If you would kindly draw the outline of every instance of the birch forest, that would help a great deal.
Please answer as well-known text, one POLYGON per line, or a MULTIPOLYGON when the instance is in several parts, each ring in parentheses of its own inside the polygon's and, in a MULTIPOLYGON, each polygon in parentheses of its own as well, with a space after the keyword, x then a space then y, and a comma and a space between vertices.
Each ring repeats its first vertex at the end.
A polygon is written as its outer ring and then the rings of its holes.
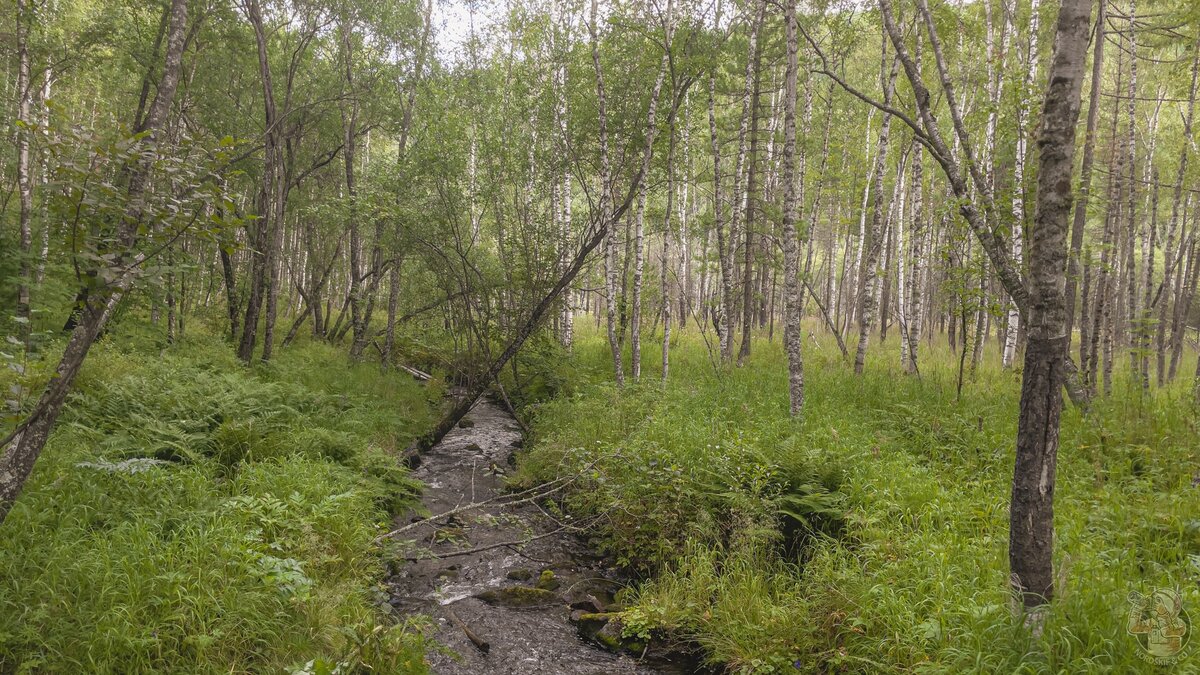
POLYGON ((1200 123, 1200 4, 1184 0, 7 0, 0 21, 0 673, 531 673, 1058 673, 1195 671, 1200 655, 1188 614, 1200 616, 1200 123))

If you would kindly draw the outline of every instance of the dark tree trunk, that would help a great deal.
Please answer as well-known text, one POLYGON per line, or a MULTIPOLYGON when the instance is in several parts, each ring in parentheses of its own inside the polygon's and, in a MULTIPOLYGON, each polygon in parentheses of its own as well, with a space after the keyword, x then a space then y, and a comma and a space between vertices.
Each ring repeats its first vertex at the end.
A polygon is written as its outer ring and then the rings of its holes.
POLYGON ((1010 512, 1010 564, 1013 584, 1028 609, 1053 599, 1053 503, 1060 418, 1068 342, 1065 292, 1068 222, 1073 197, 1071 188, 1076 129, 1089 34, 1091 0, 1064 0, 1059 11, 1037 146, 1040 150, 1035 217, 1029 252, 1030 305, 1028 315, 1028 342, 1025 358, 1010 512))

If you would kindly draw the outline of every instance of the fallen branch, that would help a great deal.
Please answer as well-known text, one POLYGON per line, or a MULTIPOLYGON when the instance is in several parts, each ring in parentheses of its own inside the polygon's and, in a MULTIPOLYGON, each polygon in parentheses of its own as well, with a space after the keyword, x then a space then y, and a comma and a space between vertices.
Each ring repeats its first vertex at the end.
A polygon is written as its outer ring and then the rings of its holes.
POLYGON ((485 654, 489 653, 490 648, 490 644, 475 633, 462 621, 452 609, 446 606, 446 611, 451 620, 462 630, 467 637, 481 652, 485 654))
POLYGON ((839 349, 844 357, 849 357, 848 351, 840 332, 830 318, 826 309, 815 292, 812 288, 807 279, 803 279, 803 282, 817 306, 828 330, 833 334, 836 339, 839 349))
POLYGON ((514 501, 504 501, 501 506, 508 507, 530 502, 537 500, 561 490, 572 483, 578 478, 578 474, 567 478, 560 478, 550 482, 519 493, 500 495, 483 501, 470 503, 450 510, 400 527, 376 537, 373 543, 380 543, 389 538, 437 520, 480 508, 508 499, 514 499, 514 501))
MULTIPOLYGON (((498 548, 525 545, 541 539, 560 534, 568 528, 557 528, 557 529, 538 535, 523 539, 501 542, 496 543, 463 550, 444 553, 433 553, 428 557, 432 559, 442 559, 478 553, 498 548)), ((405 559, 409 561, 416 561, 426 558, 412 556, 405 559)))
POLYGON ((412 367, 401 364, 399 364, 395 367, 408 373, 418 380, 424 381, 428 381, 433 378, 431 375, 412 367))
POLYGON ((504 387, 497 377, 495 383, 502 400, 513 419, 520 428, 523 434, 528 435, 529 429, 521 419, 508 396, 504 387))

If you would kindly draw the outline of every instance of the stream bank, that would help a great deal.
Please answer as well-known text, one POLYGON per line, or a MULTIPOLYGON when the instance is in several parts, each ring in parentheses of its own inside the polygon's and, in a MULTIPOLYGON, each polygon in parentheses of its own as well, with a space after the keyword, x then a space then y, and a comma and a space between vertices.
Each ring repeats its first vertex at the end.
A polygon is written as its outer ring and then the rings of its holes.
POLYGON ((397 526, 419 522, 401 537, 412 541, 403 559, 396 560, 389 580, 390 604, 401 614, 425 614, 434 618, 433 638, 453 654, 431 651, 428 656, 434 672, 444 675, 490 674, 581 675, 697 672, 697 663, 690 654, 621 641, 618 621, 607 621, 606 613, 616 609, 612 596, 626 583, 621 576, 608 568, 571 529, 571 521, 536 500, 525 501, 505 494, 503 480, 524 437, 516 420, 492 400, 481 399, 459 425, 423 456, 412 475, 427 485, 421 502, 431 515, 444 514, 472 503, 484 505, 450 515, 422 520, 413 514, 397 522, 397 526))

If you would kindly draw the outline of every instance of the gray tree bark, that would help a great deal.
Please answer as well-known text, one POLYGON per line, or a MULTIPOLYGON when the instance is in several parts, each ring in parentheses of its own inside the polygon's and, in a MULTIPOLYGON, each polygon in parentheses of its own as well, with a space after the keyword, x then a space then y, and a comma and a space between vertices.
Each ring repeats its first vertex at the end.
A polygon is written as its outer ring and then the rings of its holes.
POLYGON ((1053 504, 1060 415, 1068 344, 1065 294, 1068 222, 1073 196, 1071 188, 1076 131, 1089 35, 1091 0, 1064 0, 1059 11, 1038 140, 1039 164, 1034 223, 1029 252, 1030 302, 1027 314, 1028 342, 1025 358, 1011 502, 1009 559, 1014 589, 1021 594, 1025 608, 1033 608, 1053 598, 1053 504))
POLYGON ((793 418, 801 415, 804 402, 804 377, 802 351, 801 302, 799 255, 796 226, 798 216, 799 188, 796 172, 796 113, 798 54, 798 38, 796 26, 796 0, 787 0, 785 7, 786 46, 787 52, 784 101, 784 138, 782 178, 784 186, 783 239, 784 267, 784 347, 788 362, 790 411, 793 418))

